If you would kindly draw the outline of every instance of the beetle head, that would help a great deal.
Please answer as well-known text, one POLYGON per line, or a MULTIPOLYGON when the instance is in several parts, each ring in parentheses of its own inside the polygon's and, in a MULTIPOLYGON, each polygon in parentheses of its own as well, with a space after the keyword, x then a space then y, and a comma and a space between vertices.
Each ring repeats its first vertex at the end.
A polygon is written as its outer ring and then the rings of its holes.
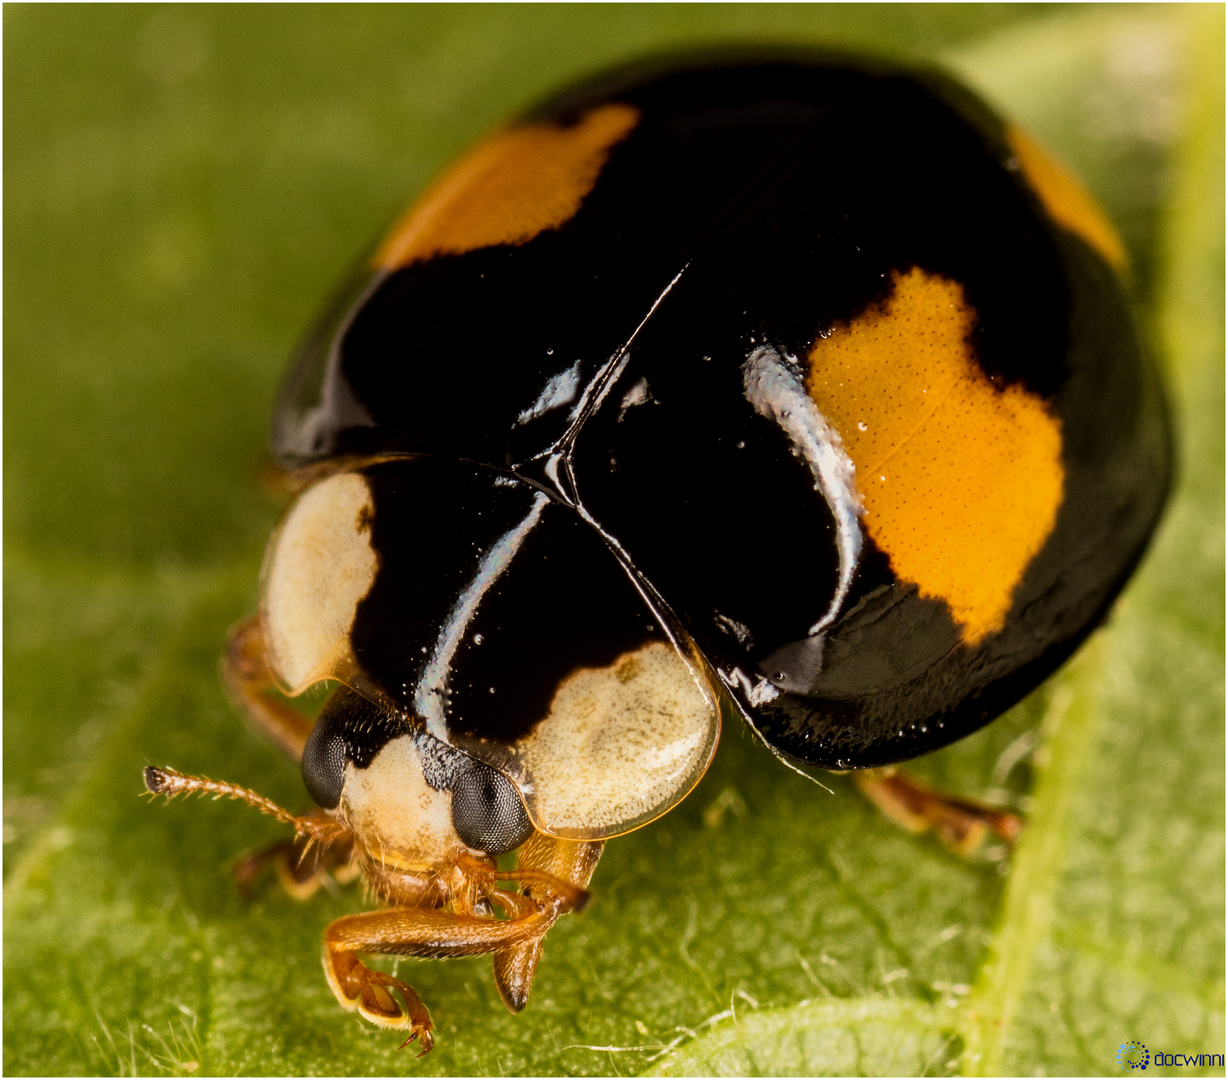
POLYGON ((498 772, 439 741, 384 708, 341 685, 329 698, 305 747, 302 762, 304 781, 313 798, 324 808, 337 810, 371 855, 403 869, 424 869, 452 859, 463 850, 496 854, 516 848, 532 834, 532 826, 514 786, 498 772))

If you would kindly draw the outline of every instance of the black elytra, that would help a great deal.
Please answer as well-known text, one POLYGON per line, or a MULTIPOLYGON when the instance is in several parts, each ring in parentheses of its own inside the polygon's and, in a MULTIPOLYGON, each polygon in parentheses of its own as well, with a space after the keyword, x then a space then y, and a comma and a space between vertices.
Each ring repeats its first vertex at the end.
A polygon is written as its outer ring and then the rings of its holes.
MULTIPOLYGON (((422 715, 421 688, 430 682, 446 730, 493 746, 529 735, 569 672, 606 665, 651 640, 693 641, 720 682, 720 692, 778 753, 826 768, 871 767, 909 759, 974 732, 1046 678, 1096 626, 1140 558, 1166 499, 1170 462, 1166 413, 1156 375, 1140 346, 1120 274, 1086 233, 1053 215, 1026 176, 1003 121, 943 74, 839 57, 761 56, 689 61, 607 77, 547 101, 524 120, 568 132, 611 103, 633 110, 634 124, 604 148, 591 184, 562 219, 509 241, 444 244, 361 275, 308 340, 289 374, 273 421, 272 452, 286 468, 356 460, 374 493, 371 537, 380 568, 352 626, 353 652, 368 681, 408 716, 422 715), (963 343, 998 410, 1024 402, 1058 440, 1053 520, 1010 584, 1008 604, 989 630, 972 634, 950 587, 911 577, 871 499, 857 506, 855 546, 795 427, 810 406, 765 402, 751 390, 756 363, 783 387, 810 388, 812 354, 823 339, 879 326, 915 283, 954 289, 970 313, 963 343), (436 644, 462 623, 464 631, 442 655, 436 644)), ((314 734, 309 786, 319 800, 338 797, 333 753, 314 734)), ((853 444, 831 418, 810 422, 828 449, 853 444)), ((929 346, 911 323, 898 364, 929 346)), ((875 478, 859 466, 854 483, 863 495, 875 478)))

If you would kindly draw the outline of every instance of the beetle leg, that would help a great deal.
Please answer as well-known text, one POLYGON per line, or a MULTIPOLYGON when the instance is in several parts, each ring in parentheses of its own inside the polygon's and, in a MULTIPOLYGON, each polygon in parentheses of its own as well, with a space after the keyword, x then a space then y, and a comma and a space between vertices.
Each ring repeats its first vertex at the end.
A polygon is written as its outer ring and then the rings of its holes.
MULTIPOLYGON (((517 946, 496 951, 493 957, 493 971, 495 983, 505 1007, 513 1014, 519 1013, 526 1005, 531 992, 537 966, 543 951, 544 934, 517 946)), ((534 901, 523 894, 497 891, 488 894, 491 900, 499 905, 514 918, 521 913, 532 908, 534 901)))
POLYGON ((952 796, 932 788, 904 773, 889 769, 873 769, 855 772, 852 777, 860 790, 886 816, 909 831, 917 833, 933 830, 946 847, 966 857, 974 852, 988 833, 992 832, 1007 844, 1012 846, 1022 828, 1019 816, 974 801, 952 796))
POLYGON ((519 866, 514 869, 502 870, 462 853, 456 861, 469 880, 482 887, 489 887, 496 881, 514 881, 520 884, 522 892, 526 892, 562 905, 564 911, 582 911, 588 904, 590 896, 587 890, 558 875, 534 866, 519 866))
POLYGON ((355 879, 359 872, 351 839, 345 839, 326 845, 310 843, 302 836, 289 840, 280 841, 242 857, 234 866, 233 873, 241 894, 250 898, 254 878, 267 866, 272 864, 285 891, 295 899, 305 900, 311 897, 330 875, 338 884, 346 884, 355 879))
POLYGON ((540 936, 517 947, 497 951, 493 956, 493 970, 495 983, 505 1007, 513 1014, 519 1013, 527 1004, 533 984, 537 966, 542 955, 544 937, 540 936))
MULTIPOLYGON (((603 849, 603 842, 582 842, 563 840, 536 831, 521 849, 519 868, 500 874, 500 878, 520 882, 532 898, 560 891, 559 886, 566 886, 571 896, 569 903, 572 910, 581 911, 588 901, 587 887, 603 849)), ((502 1000, 510 1012, 519 1013, 527 1003, 542 950, 543 936, 498 952, 493 957, 494 978, 502 1000)))
POLYGON ((432 1019, 420 997, 411 987, 393 976, 367 968, 353 952, 330 953, 326 950, 324 964, 327 979, 338 1001, 348 1010, 357 1009, 363 1017, 381 1027, 411 1031, 402 1047, 417 1039, 421 1048, 418 1057, 422 1056, 433 1048, 432 1019), (406 1009, 402 1010, 390 991, 397 991, 404 1001, 406 1009))
POLYGON ((502 921, 431 910, 406 908, 345 916, 328 925, 324 935, 324 965, 328 982, 339 1002, 379 1026, 410 1031, 405 1045, 418 1038, 424 1054, 433 1046, 430 1015, 411 987, 391 976, 367 968, 358 957, 359 952, 405 956, 448 958, 483 954, 538 940, 562 913, 564 904, 541 905, 527 900, 523 905, 508 901, 509 906, 521 907, 521 915, 502 921), (404 998, 404 1010, 388 990, 395 990, 404 998))
MULTIPOLYGON (((282 840, 243 856, 233 865, 232 872, 237 886, 241 895, 247 900, 252 896, 254 879, 270 864, 277 866, 279 878, 282 872, 282 864, 288 862, 295 854, 296 847, 293 840, 282 840)), ((311 881, 303 882, 303 892, 300 898, 305 899, 314 893, 315 888, 311 881), (313 885, 308 889, 307 884, 313 885)))
POLYGON ((557 838, 535 831, 520 849, 519 867, 506 875, 509 880, 522 880, 529 884, 531 894, 537 891, 533 886, 533 872, 539 871, 558 881, 565 882, 576 890, 585 891, 603 851, 605 841, 576 841, 557 838))
POLYGON ((231 629, 221 667, 223 681, 233 703, 255 729, 267 737, 296 762, 301 761, 303 750, 314 723, 283 700, 274 696, 276 685, 267 660, 265 639, 258 616, 252 615, 231 629))

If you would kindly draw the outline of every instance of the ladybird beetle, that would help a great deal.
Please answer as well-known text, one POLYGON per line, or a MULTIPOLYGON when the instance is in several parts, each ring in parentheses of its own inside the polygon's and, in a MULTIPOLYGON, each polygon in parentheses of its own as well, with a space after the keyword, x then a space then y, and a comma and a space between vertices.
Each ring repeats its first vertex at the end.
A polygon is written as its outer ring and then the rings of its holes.
MULTIPOLYGON (((650 822, 686 797, 712 760, 723 714, 740 716, 782 761, 834 770, 873 770, 932 751, 977 730, 1052 673, 1100 621, 1142 554, 1166 498, 1170 460, 1165 404, 1129 311, 1124 248, 1094 201, 1042 148, 946 76, 873 61, 778 54, 625 70, 558 96, 487 139, 444 172, 397 222, 294 360, 272 420, 272 456, 302 487, 267 547, 258 614, 234 630, 223 670, 234 697, 255 724, 298 760, 317 811, 295 817, 248 789, 151 767, 145 783, 156 794, 204 791, 240 798, 294 826, 298 839, 242 863, 241 879, 271 861, 300 893, 330 869, 363 874, 384 909, 337 919, 324 933, 325 976, 342 1005, 431 1049, 431 1016, 409 985, 363 964, 359 954, 447 957, 491 952, 500 995, 513 1012, 526 1005, 545 932, 565 912, 581 908, 604 841, 650 822), (326 680, 336 685, 314 724, 285 701, 326 680)), ((1008 829, 989 812, 889 778, 867 789, 907 821, 931 804, 1008 829)))

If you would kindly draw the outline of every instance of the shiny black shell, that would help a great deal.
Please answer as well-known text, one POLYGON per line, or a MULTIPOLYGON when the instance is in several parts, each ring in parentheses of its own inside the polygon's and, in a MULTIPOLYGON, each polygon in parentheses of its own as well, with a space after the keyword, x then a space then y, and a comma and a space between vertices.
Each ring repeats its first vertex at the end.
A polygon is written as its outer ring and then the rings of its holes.
POLYGON ((765 57, 683 63, 617 74, 549 100, 522 122, 568 130, 610 102, 635 110, 636 123, 610 147, 573 215, 524 239, 433 253, 360 275, 308 340, 289 373, 273 423, 272 453, 285 468, 361 461, 376 496, 372 537, 381 569, 354 622, 354 655, 369 680, 409 712, 433 640, 489 547, 540 501, 540 524, 477 614, 481 624, 453 655, 445 708, 449 731, 497 744, 530 734, 559 681, 575 668, 605 664, 654 636, 691 640, 703 654, 731 704, 777 752, 826 768, 871 767, 913 758, 975 731, 1047 677, 1101 620, 1142 553, 1164 503, 1170 466, 1166 416, 1156 376, 1141 349, 1118 267, 1085 233, 1056 218, 1025 174, 1003 121, 946 76, 849 58, 765 57), (957 286, 973 314, 966 347, 997 394, 1027 393, 1060 432, 1060 499, 1044 541, 1014 584, 1002 626, 973 639, 939 596, 902 576, 866 527, 839 612, 814 634, 840 586, 839 524, 795 441, 748 396, 748 359, 763 349, 800 378, 817 341, 882 311, 911 272, 957 286), (384 456, 428 455, 416 480, 384 456))

